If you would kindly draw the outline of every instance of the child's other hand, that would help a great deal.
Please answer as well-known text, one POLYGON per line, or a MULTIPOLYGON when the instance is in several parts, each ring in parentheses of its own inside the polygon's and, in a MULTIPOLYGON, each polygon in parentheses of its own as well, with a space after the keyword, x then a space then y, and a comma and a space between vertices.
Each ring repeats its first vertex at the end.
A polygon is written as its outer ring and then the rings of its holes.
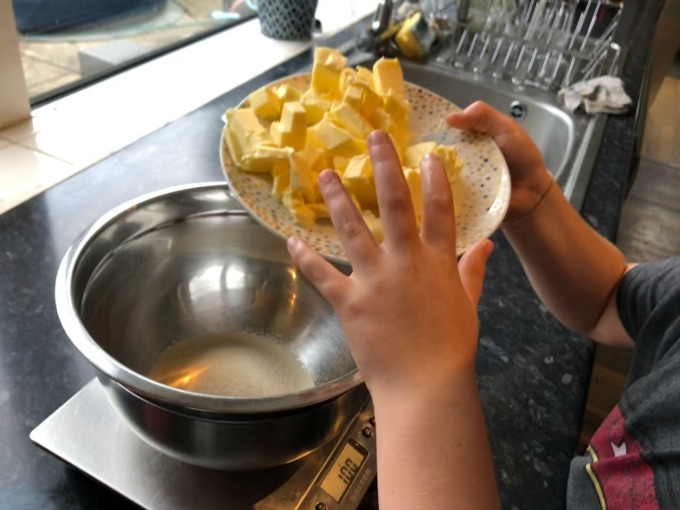
POLYGON ((492 137, 502 152, 510 170, 512 190, 509 207, 504 221, 511 224, 531 212, 541 199, 549 185, 551 179, 545 167, 542 155, 533 141, 517 122, 499 112, 484 102, 478 101, 469 106, 464 111, 452 113, 447 116, 447 122, 452 126, 459 129, 472 130, 488 134, 492 137))

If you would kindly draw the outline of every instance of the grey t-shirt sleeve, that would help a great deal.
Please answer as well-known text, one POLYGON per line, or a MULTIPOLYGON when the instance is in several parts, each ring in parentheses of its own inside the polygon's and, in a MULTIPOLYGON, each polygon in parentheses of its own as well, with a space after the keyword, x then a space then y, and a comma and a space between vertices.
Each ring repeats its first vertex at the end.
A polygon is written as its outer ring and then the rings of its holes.
POLYGON ((680 509, 680 256, 672 259, 640 265, 628 272, 621 281, 617 290, 617 307, 622 324, 636 343, 630 375, 622 398, 593 436, 587 454, 574 458, 570 471, 567 498, 567 509, 631 508, 636 509, 656 508, 667 509, 680 509), (624 506, 618 505, 622 498, 628 502, 624 506))
POLYGON ((634 380, 648 373, 655 365, 674 345, 680 336, 680 256, 656 262, 640 264, 627 273, 620 283, 617 294, 617 307, 623 326, 636 343, 634 364, 630 380, 634 380))

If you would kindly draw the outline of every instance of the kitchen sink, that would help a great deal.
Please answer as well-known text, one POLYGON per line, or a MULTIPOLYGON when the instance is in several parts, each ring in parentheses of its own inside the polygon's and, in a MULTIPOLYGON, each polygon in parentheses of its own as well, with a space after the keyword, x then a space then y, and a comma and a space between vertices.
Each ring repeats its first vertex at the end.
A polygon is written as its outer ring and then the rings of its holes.
MULTIPOLYGON (((509 83, 475 75, 435 62, 419 63, 401 61, 405 80, 435 92, 462 108, 478 100, 484 101, 500 111, 516 119, 533 139, 543 155, 546 165, 570 202, 577 210, 581 209, 598 152, 606 120, 604 115, 588 116, 581 113, 570 113, 557 103, 555 93, 532 88, 520 87, 509 83)), ((362 65, 370 67, 375 59, 364 54, 363 58, 357 55, 350 56, 349 65, 362 65)))

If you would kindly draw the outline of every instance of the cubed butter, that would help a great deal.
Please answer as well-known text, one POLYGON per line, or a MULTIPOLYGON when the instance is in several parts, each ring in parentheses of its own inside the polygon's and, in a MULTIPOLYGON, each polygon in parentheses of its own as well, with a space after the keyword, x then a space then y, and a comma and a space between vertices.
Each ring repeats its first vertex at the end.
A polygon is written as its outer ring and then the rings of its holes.
POLYGON ((301 102, 306 111, 307 117, 307 125, 309 126, 314 125, 321 121, 330 108, 332 103, 332 100, 321 96, 311 89, 310 89, 304 93, 301 98, 301 102))
POLYGON ((428 153, 432 153, 437 145, 436 142, 429 141, 431 142, 423 142, 408 146, 404 151, 403 162, 405 166, 413 168, 420 168, 420 162, 423 156, 428 153))
POLYGON ((317 200, 319 196, 318 185, 316 181, 318 174, 312 168, 312 162, 305 158, 303 153, 298 152, 291 155, 290 160, 290 172, 289 187, 291 191, 308 202, 313 202, 317 200))
POLYGON ((284 192, 289 189, 290 179, 290 161, 275 163, 272 168, 271 172, 273 180, 272 185, 271 195, 277 199, 282 200, 284 192))
POLYGON ((257 145, 251 152, 244 154, 241 161, 241 165, 243 169, 255 172, 271 172, 275 165, 280 166, 288 162, 293 150, 289 148, 284 148, 265 145, 257 145))
POLYGON ((370 210, 366 209, 361 211, 362 216, 367 226, 378 243, 382 242, 384 237, 382 228, 381 219, 375 216, 375 214, 370 210))
POLYGON ((347 59, 338 51, 332 48, 320 47, 315 49, 314 60, 311 81, 312 89, 320 94, 325 94, 333 96, 339 96, 339 82, 341 73, 347 63, 347 59))
POLYGON ((377 201, 373 174, 373 170, 370 158, 367 154, 361 154, 351 158, 342 177, 342 181, 349 192, 355 196, 362 206, 369 204, 375 204, 377 201))
POLYGON ((456 183, 463 167, 463 162, 458 156, 456 146, 449 146, 437 145, 433 151, 434 154, 437 155, 442 162, 446 171, 448 179, 452 186, 456 183))
POLYGON ((314 211, 308 207, 298 193, 288 189, 283 196, 282 203, 290 213, 296 223, 310 229, 314 225, 315 219, 314 211))
POLYGON ((395 95, 399 97, 404 97, 404 85, 402 69, 397 59, 391 59, 383 57, 376 62, 373 67, 373 80, 376 91, 383 97, 387 96, 389 90, 392 90, 395 95))
POLYGON ((383 97, 383 103, 385 112, 389 114, 394 119, 403 121, 407 119, 411 109, 410 103, 402 96, 397 95, 391 87, 383 97))
POLYGON ((331 108, 330 113, 330 118, 333 123, 347 130, 353 136, 360 139, 365 139, 374 128, 362 115, 351 106, 344 102, 335 102, 331 108))
POLYGON ((360 111, 362 104, 363 95, 363 91, 362 87, 356 85, 352 85, 347 87, 344 93, 343 98, 343 102, 347 103, 358 111, 360 111))
POLYGON ((226 111, 227 127, 230 134, 230 149, 233 148, 232 155, 241 161, 243 156, 251 152, 254 146, 264 143, 268 140, 267 134, 252 108, 243 108, 241 109, 230 109, 226 111))
POLYGON ((300 102, 288 102, 283 105, 280 122, 273 122, 270 127, 270 136, 273 143, 278 146, 283 147, 290 147, 297 151, 304 149, 306 140, 306 131, 307 127, 306 116, 306 111, 300 102))
POLYGON ((248 104, 254 111, 257 116, 270 120, 273 119, 278 119, 281 113, 282 102, 280 97, 276 95, 270 87, 266 86, 256 90, 248 95, 248 104))
POLYGON ((421 176, 419 168, 413 168, 403 167, 404 176, 408 185, 412 202, 415 215, 419 220, 422 216, 422 191, 421 176))
POLYGON ((330 157, 337 156, 349 157, 366 152, 367 149, 365 141, 354 138, 348 131, 334 125, 326 114, 320 122, 308 129, 307 133, 308 143, 313 147, 321 149, 327 152, 330 157))
POLYGON ((343 97, 348 87, 352 86, 352 85, 356 78, 356 72, 353 68, 346 67, 341 70, 339 78, 339 82, 338 87, 340 95, 343 97))
POLYGON ((338 174, 342 176, 349 162, 349 158, 342 156, 334 156, 332 159, 332 166, 338 174))
POLYGON ((368 119, 375 128, 387 132, 389 132, 393 130, 395 126, 395 123, 391 116, 384 111, 380 109, 375 109, 368 117, 368 119))
POLYGON ((294 101, 299 101, 301 97, 302 93, 297 89, 287 84, 282 84, 274 88, 275 94, 279 97, 282 103, 294 101))
POLYGON ((328 208, 324 202, 318 202, 312 203, 307 204, 308 208, 313 212, 315 216, 315 220, 324 219, 330 218, 330 214, 328 208))
POLYGON ((373 72, 367 68, 362 66, 357 66, 356 71, 356 82, 361 83, 366 86, 370 88, 374 88, 375 87, 374 83, 373 72))

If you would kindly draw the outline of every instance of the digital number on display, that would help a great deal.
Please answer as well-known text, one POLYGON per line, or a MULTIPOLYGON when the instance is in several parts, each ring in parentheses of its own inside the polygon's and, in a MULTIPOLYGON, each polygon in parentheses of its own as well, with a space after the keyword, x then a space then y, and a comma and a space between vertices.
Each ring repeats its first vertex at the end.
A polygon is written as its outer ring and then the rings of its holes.
POLYGON ((336 458, 332 466, 319 487, 332 497, 335 502, 340 502, 368 456, 368 451, 355 440, 350 437, 336 458))

